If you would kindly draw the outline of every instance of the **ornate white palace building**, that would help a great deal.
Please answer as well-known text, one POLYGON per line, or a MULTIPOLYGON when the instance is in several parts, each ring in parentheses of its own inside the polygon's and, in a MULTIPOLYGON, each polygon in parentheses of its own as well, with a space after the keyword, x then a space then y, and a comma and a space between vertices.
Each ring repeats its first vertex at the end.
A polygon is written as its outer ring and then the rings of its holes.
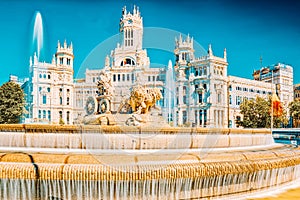
POLYGON ((265 67, 254 72, 254 80, 227 75, 227 53, 225 48, 221 57, 215 55, 210 44, 208 48, 207 54, 201 57, 195 57, 194 51, 193 40, 190 36, 183 38, 180 34, 176 40, 174 52, 175 56, 174 66, 170 62, 167 68, 150 68, 150 59, 145 48, 143 50, 143 20, 138 9, 134 7, 133 12, 128 12, 124 6, 119 24, 121 40, 106 58, 102 69, 86 70, 84 78, 73 81, 73 46, 62 45, 58 44, 57 51, 51 64, 38 61, 36 55, 30 64, 31 74, 30 80, 26 84, 25 90, 27 94, 28 122, 35 122, 58 123, 60 118, 67 124, 76 123, 85 115, 85 107, 88 96, 97 96, 97 83, 101 74, 105 74, 111 80, 113 97, 110 107, 113 113, 117 111, 123 99, 129 94, 132 87, 137 84, 148 87, 157 87, 162 89, 164 99, 158 102, 166 119, 176 125, 181 126, 214 127, 236 127, 235 121, 243 118, 238 107, 244 98, 252 99, 257 96, 266 97, 275 91, 286 107, 293 98, 293 71, 291 66, 280 64, 272 67, 265 67), (166 108, 170 105, 167 95, 170 88, 167 77, 171 74, 167 74, 170 68, 174 76, 174 99, 171 110, 166 108), (270 82, 266 75, 266 68, 274 74, 274 82, 270 82))
POLYGON ((51 63, 40 62, 36 54, 34 55, 33 60, 30 57, 30 75, 29 79, 22 87, 26 94, 26 108, 28 113, 25 119, 25 123, 60 123, 73 124, 74 91, 73 74, 73 44, 67 45, 66 40, 62 46, 58 41, 57 50, 54 56, 51 63))

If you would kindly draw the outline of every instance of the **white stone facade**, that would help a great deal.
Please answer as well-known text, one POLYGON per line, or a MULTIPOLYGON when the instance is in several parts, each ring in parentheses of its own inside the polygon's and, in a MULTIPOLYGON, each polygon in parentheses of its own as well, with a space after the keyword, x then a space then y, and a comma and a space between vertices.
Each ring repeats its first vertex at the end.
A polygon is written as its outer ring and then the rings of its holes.
POLYGON ((97 95, 97 83, 100 79, 101 73, 110 78, 112 86, 112 98, 109 105, 112 112, 117 112, 122 101, 129 96, 133 86, 138 84, 147 87, 157 87, 162 89, 163 99, 158 103, 161 107, 166 120, 176 126, 219 127, 219 128, 236 127, 235 121, 243 118, 238 105, 246 98, 250 99, 260 96, 265 98, 275 90, 285 107, 293 100, 293 70, 290 65, 278 64, 255 71, 253 75, 255 80, 227 75, 228 62, 226 48, 220 58, 214 54, 210 44, 206 55, 196 58, 194 54, 193 38, 189 36, 182 38, 181 34, 175 41, 175 61, 173 66, 171 61, 167 68, 150 68, 150 59, 145 48, 143 50, 143 20, 138 9, 135 6, 131 14, 124 6, 119 24, 120 41, 106 58, 103 65, 100 69, 86 69, 84 78, 73 81, 73 47, 66 44, 62 46, 58 44, 57 52, 51 64, 38 61, 36 55, 30 64, 31 76, 30 80, 22 86, 27 96, 27 102, 28 118, 30 122, 58 123, 61 117, 66 124, 78 123, 86 113, 86 101, 88 97, 97 95), (171 72, 175 79, 171 88, 169 76, 171 72), (174 97, 175 101, 169 101, 170 97, 174 97), (273 73, 273 84, 271 78, 273 73))
POLYGON ((285 64, 281 63, 277 63, 277 64, 265 67, 263 67, 259 70, 254 71, 253 75, 253 79, 274 84, 276 88, 276 93, 283 104, 284 107, 287 111, 289 102, 293 101, 294 99, 293 86, 293 70, 292 66, 285 64))
POLYGON ((175 40, 176 46, 174 51, 176 58, 176 63, 174 67, 175 68, 176 76, 177 116, 178 125, 205 127, 227 127, 228 123, 227 112, 228 114, 227 91, 227 61, 226 48, 224 51, 224 57, 216 57, 213 53, 211 45, 209 46, 207 55, 197 58, 194 57, 193 38, 188 37, 184 40, 180 35, 179 38, 175 40))
POLYGON ((74 99, 73 66, 73 44, 67 45, 66 40, 62 46, 58 41, 57 51, 53 58, 52 63, 40 62, 35 54, 32 62, 30 58, 30 79, 23 87, 26 93, 26 99, 28 115, 26 117, 25 122, 30 123, 44 123, 57 124, 62 121, 66 124, 73 124, 73 103, 74 99))
POLYGON ((114 89, 110 107, 112 112, 116 112, 119 108, 120 104, 125 98, 129 97, 132 86, 139 84, 148 87, 158 87, 163 89, 164 84, 163 79, 164 69, 154 68, 150 68, 150 60, 145 49, 142 48, 143 30, 143 21, 139 11, 135 6, 132 13, 128 12, 124 6, 120 22, 120 29, 121 40, 115 49, 111 51, 111 55, 106 57, 105 61, 105 65, 103 69, 98 69, 92 70, 86 69, 86 75, 84 79, 76 81, 75 86, 75 109, 76 111, 75 118, 80 119, 85 113, 86 100, 88 96, 96 96, 97 86, 97 82, 100 77, 100 73, 103 72, 109 76, 111 80, 114 89))
POLYGON ((275 85, 255 80, 248 79, 234 76, 228 76, 228 92, 229 114, 229 118, 228 127, 233 128, 237 128, 236 121, 237 121, 243 120, 243 116, 240 112, 239 104, 240 105, 244 99, 254 99, 258 96, 267 99, 269 94, 270 96, 274 90, 275 92, 275 85))

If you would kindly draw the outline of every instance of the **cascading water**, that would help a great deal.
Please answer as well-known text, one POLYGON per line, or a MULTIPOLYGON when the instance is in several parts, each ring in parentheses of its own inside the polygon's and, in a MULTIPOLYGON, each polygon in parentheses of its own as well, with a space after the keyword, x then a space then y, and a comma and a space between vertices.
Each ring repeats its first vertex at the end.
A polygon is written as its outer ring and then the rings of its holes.
MULTIPOLYGON (((177 120, 174 120, 175 115, 174 111, 175 101, 175 84, 174 73, 172 64, 171 60, 169 60, 168 67, 166 73, 166 77, 165 96, 165 106, 164 106, 167 110, 167 114, 166 118, 168 123, 173 122, 171 121, 175 122, 177 120)), ((176 126, 176 124, 173 125, 176 126)))
POLYGON ((37 54, 38 59, 40 58, 41 50, 43 46, 43 24, 41 14, 38 10, 35 14, 34 26, 33 37, 33 45, 35 46, 34 50, 37 54))

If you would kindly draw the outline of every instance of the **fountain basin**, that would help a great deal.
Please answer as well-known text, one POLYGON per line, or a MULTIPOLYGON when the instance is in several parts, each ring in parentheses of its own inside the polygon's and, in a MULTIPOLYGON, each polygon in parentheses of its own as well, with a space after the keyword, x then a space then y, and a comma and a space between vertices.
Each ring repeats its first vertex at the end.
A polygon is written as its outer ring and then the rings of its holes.
POLYGON ((274 143, 270 131, 265 129, 260 130, 179 128, 157 128, 109 126, 64 126, 34 125, 0 126, 0 134, 6 143, 1 140, 0 153, 0 199, 7 199, 54 199, 142 199, 146 198, 159 199, 182 199, 224 197, 260 192, 266 189, 276 188, 296 180, 300 174, 300 151, 288 146, 274 143), (27 191, 22 193, 16 191, 27 191))

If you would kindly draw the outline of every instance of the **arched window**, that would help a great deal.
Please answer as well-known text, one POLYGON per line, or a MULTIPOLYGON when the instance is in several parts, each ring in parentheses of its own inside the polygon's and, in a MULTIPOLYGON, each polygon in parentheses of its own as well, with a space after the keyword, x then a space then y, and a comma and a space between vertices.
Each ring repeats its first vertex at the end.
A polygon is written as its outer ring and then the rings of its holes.
POLYGON ((135 66, 135 61, 133 59, 129 58, 126 58, 122 60, 120 66, 135 66))

